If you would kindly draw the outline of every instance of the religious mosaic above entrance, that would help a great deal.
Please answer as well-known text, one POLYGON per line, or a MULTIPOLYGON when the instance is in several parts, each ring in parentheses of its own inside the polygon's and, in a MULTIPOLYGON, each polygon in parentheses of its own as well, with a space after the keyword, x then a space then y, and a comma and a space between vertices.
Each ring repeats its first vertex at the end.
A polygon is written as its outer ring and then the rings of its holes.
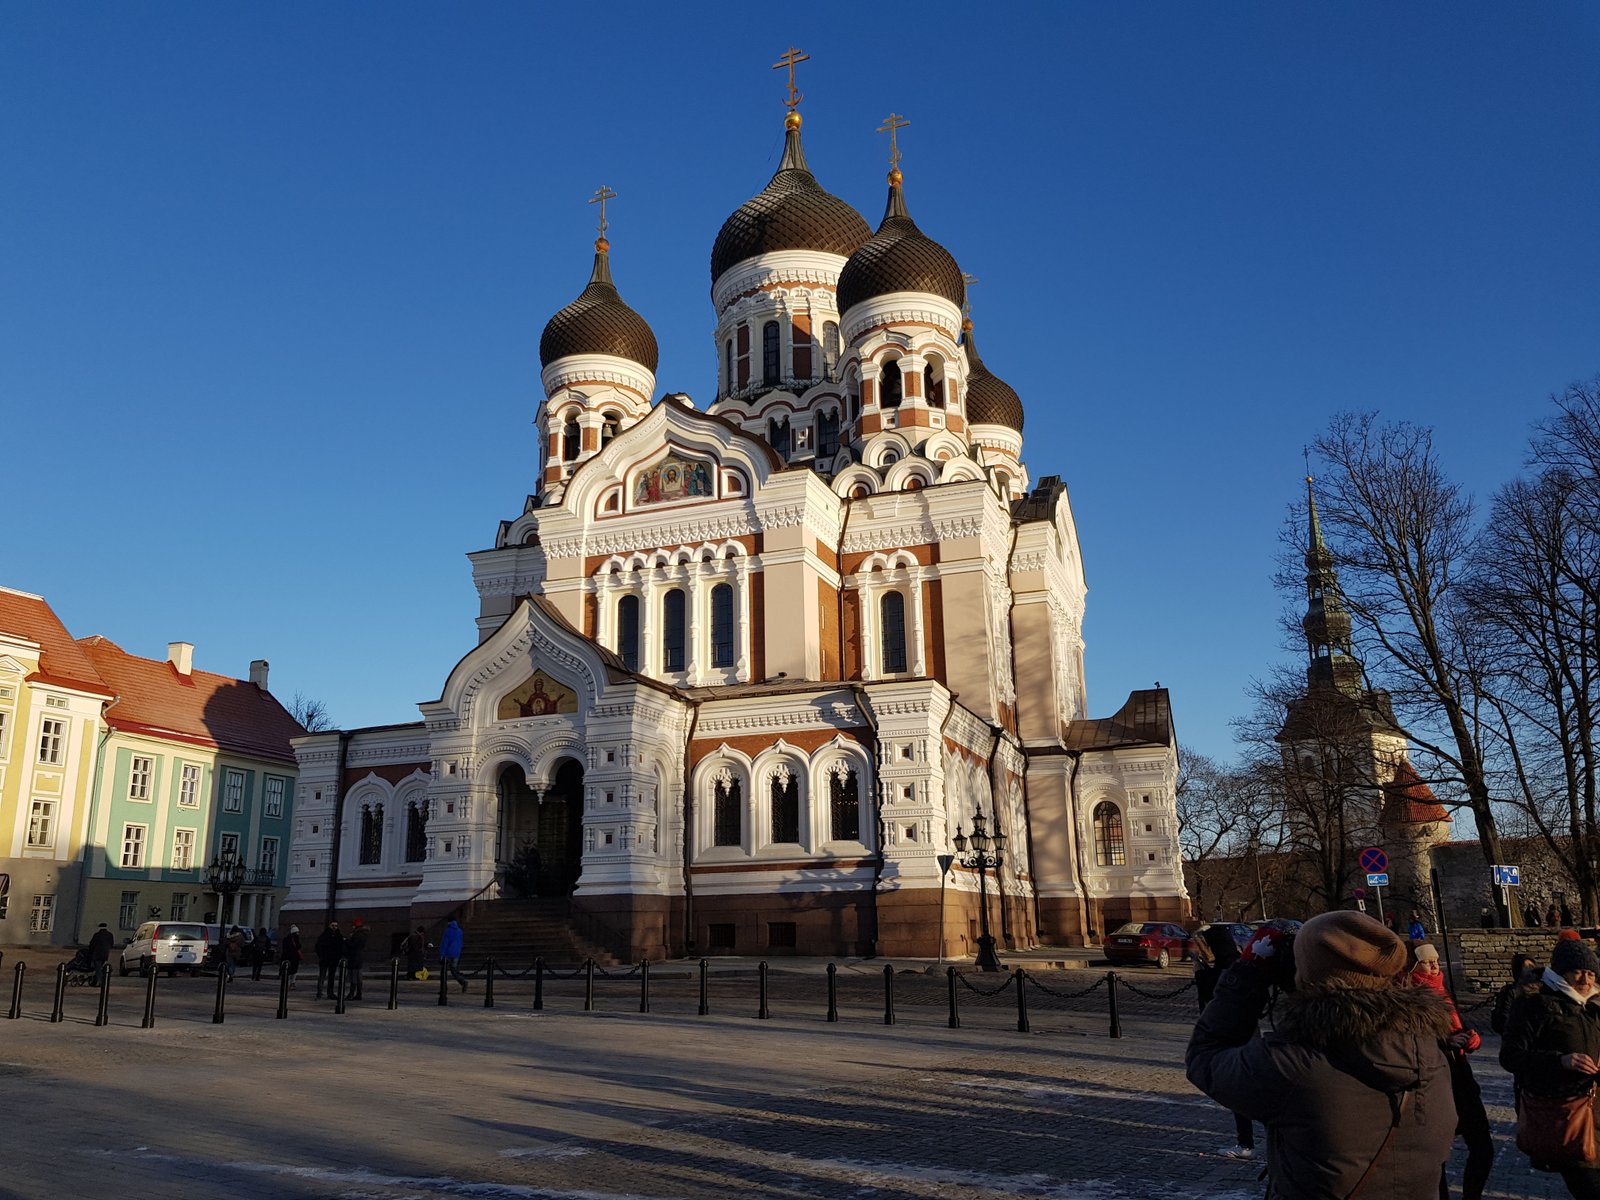
POLYGON ((541 671, 536 671, 531 678, 518 688, 501 699, 497 709, 496 720, 510 720, 524 717, 577 712, 577 694, 571 689, 552 679, 541 671))
POLYGON ((691 498, 711 497, 713 493, 711 466, 707 463, 671 456, 640 472, 635 478, 633 488, 633 502, 635 506, 662 503, 691 498))

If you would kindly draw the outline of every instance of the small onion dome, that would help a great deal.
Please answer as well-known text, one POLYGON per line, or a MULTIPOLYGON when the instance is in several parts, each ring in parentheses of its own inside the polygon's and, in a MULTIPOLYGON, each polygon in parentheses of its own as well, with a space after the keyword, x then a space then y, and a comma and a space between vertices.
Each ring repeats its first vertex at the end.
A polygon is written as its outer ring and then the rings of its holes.
POLYGON ((838 309, 843 312, 874 297, 899 292, 920 292, 943 297, 959 308, 964 304, 965 288, 962 272, 950 252, 921 232, 906 211, 899 170, 890 171, 890 189, 884 217, 876 233, 850 257, 840 276, 838 287, 838 309))
POLYGON ((540 344, 541 367, 570 355, 591 354, 618 357, 637 363, 653 374, 658 366, 659 352, 655 335, 644 319, 623 301, 612 281, 609 264, 609 242, 602 237, 597 239, 594 266, 589 283, 576 299, 553 316, 544 329, 540 344))
POLYGON ((786 250, 812 250, 849 257, 872 235, 864 218, 851 205, 824 190, 809 171, 801 145, 799 113, 791 112, 786 120, 785 148, 778 169, 766 187, 735 210, 725 221, 714 243, 711 256, 712 284, 730 268, 750 257, 786 250))
POLYGON ((990 373, 980 357, 973 337, 971 320, 963 322, 963 345, 968 367, 968 378, 966 388, 966 411, 969 424, 974 425, 984 424, 1005 426, 1019 433, 1023 432, 1024 412, 1019 396, 1011 386, 990 373))

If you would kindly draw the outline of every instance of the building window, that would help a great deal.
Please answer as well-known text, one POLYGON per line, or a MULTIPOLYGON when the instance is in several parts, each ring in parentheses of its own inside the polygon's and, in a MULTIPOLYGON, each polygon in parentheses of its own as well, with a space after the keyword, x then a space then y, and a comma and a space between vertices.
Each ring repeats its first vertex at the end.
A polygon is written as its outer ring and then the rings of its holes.
POLYGON ((718 668, 727 668, 734 665, 734 610, 732 585, 723 583, 712 588, 710 599, 712 666, 718 668))
POLYGON ((618 638, 617 651, 627 669, 637 672, 640 668, 639 642, 640 638, 640 598, 629 594, 621 598, 618 604, 618 638))
POLYGON ((901 371, 898 360, 891 359, 883 365, 879 380, 880 398, 880 408, 896 408, 901 404, 903 395, 903 384, 901 371))
POLYGON ((425 799, 421 801, 411 800, 407 806, 407 827, 405 861, 409 863, 425 861, 427 854, 426 828, 429 810, 429 802, 425 799))
POLYGON ((139 924, 138 903, 139 893, 135 891, 123 891, 120 895, 118 926, 119 930, 130 932, 136 930, 139 924))
POLYGON ((147 832, 147 825, 129 823, 124 825, 122 839, 121 867, 127 869, 142 869, 145 864, 145 840, 147 832))
POLYGON ((55 801, 35 799, 30 802, 30 810, 27 843, 29 847, 40 848, 53 846, 55 801))
POLYGON ((762 330, 763 376, 763 385, 767 387, 777 387, 781 377, 780 372, 779 327, 776 321, 765 323, 762 330))
POLYGON ((1101 866, 1125 866, 1126 859, 1123 820, 1119 808, 1108 800, 1096 806, 1093 812, 1093 824, 1096 865, 1101 866))
POLYGON ((674 672, 685 670, 686 632, 686 597, 683 589, 672 589, 666 593, 663 599, 663 638, 662 642, 663 670, 674 672))
POLYGON ((198 807, 201 772, 199 765, 186 764, 181 767, 178 803, 179 807, 192 808, 198 807))
POLYGON ((275 837, 267 837, 262 839, 259 863, 260 871, 269 876, 274 876, 277 870, 280 840, 275 837))
POLYGON ((905 598, 899 591, 888 591, 880 600, 880 624, 882 636, 882 670, 886 673, 897 673, 907 671, 905 616, 905 598))
POLYGON ((269 777, 265 778, 264 789, 264 816, 270 818, 281 818, 283 814, 285 790, 285 781, 281 777, 269 777))
POLYGON ((820 459, 830 459, 837 454, 839 446, 839 414, 833 409, 820 414, 818 420, 818 439, 817 454, 820 459))
POLYGON ((824 377, 832 381, 836 376, 836 372, 840 354, 840 336, 839 327, 836 322, 825 322, 823 332, 823 361, 824 377))
POLYGON ((732 951, 736 945, 736 925, 732 923, 713 923, 708 926, 708 949, 732 951))
POLYGON ((799 843, 799 800, 797 776, 787 768, 779 768, 771 778, 771 839, 772 843, 795 844, 799 843))
POLYGON ((66 721, 50 718, 41 720, 38 761, 42 765, 59 765, 63 762, 66 731, 66 721))
POLYGON ((177 870, 191 870, 194 865, 194 849, 196 837, 195 829, 175 829, 172 853, 172 869, 177 870))
POLYGON ((734 353, 734 344, 732 339, 727 339, 725 343, 724 364, 724 392, 731 393, 735 388, 734 353))
POLYGON ((6 735, 8 718, 9 714, 0 709, 0 761, 3 761, 7 756, 7 740, 6 735))
POLYGON ((769 922, 768 927, 768 947, 774 949, 786 949, 793 950, 797 944, 797 926, 795 922, 769 922))
POLYGON ((243 772, 235 770, 228 770, 225 775, 223 808, 225 812, 234 813, 242 813, 245 783, 245 777, 243 772))
POLYGON ((187 920, 189 897, 187 893, 172 893, 169 909, 169 918, 174 921, 183 921, 187 920))
POLYGON ((769 420, 769 442, 775 452, 782 456, 787 457, 791 447, 790 424, 788 417, 780 419, 774 418, 769 420))
POLYGON ((232 856, 238 858, 240 846, 240 839, 238 833, 222 833, 219 839, 219 852, 224 857, 232 856))
POLYGON ((924 394, 929 407, 941 408, 945 406, 943 378, 936 376, 933 365, 926 365, 923 373, 924 387, 924 394))
POLYGON ((52 932, 55 894, 35 894, 32 898, 32 904, 30 912, 29 931, 35 933, 52 932))
POLYGON ((375 865, 381 862, 383 826, 383 805, 379 803, 368 803, 362 805, 359 845, 359 864, 364 865, 375 865))
POLYGON ((569 420, 563 425, 562 440, 562 456, 564 461, 572 462, 578 458, 581 446, 581 432, 578 423, 574 420, 569 420))
POLYGON ((742 841, 742 801, 740 780, 725 775, 717 780, 715 787, 713 810, 713 843, 717 846, 740 846, 742 841))
POLYGON ((128 799, 132 801, 149 801, 153 770, 153 759, 146 756, 133 756, 130 763, 128 799))
POLYGON ((844 770, 836 769, 830 773, 830 838, 835 841, 860 841, 860 804, 857 774, 853 767, 844 770))

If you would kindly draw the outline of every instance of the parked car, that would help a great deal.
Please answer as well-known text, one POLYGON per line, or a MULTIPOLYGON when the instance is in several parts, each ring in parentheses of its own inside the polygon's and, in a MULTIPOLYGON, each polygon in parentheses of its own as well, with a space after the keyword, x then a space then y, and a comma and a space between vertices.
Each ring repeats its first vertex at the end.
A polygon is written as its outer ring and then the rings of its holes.
POLYGON ((157 969, 165 969, 169 975, 186 968, 192 974, 198 974, 205 958, 208 941, 207 927, 200 923, 161 921, 149 921, 139 926, 134 935, 121 949, 118 962, 119 974, 125 976, 135 969, 146 975, 157 969))
POLYGON ((1158 922, 1130 922, 1120 927, 1105 938, 1103 948, 1106 959, 1113 964, 1142 963, 1154 963, 1164 969, 1174 958, 1185 959, 1190 958, 1190 936, 1180 925, 1158 922))

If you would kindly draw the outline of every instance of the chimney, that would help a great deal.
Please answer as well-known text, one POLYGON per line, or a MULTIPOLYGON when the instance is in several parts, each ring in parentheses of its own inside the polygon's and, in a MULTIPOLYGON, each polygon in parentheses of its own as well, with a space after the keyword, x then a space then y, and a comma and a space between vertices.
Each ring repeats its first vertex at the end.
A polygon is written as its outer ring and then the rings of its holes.
POLYGON ((170 642, 168 646, 167 659, 181 676, 187 677, 191 676, 194 647, 192 643, 184 642, 170 642))
POLYGON ((264 691, 268 689, 268 680, 269 664, 267 660, 260 659, 251 661, 249 671, 249 681, 264 691))

